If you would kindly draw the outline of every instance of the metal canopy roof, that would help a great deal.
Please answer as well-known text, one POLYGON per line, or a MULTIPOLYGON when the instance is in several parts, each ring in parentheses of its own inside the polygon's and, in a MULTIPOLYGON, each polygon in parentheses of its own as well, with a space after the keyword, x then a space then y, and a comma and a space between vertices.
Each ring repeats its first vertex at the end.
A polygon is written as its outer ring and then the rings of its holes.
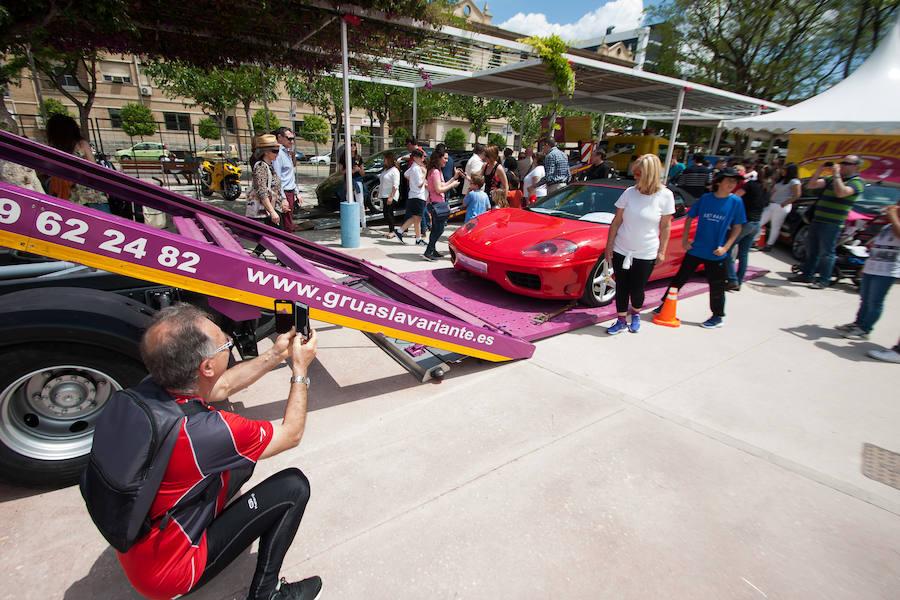
MULTIPOLYGON (((722 120, 755 115, 785 108, 780 104, 674 78, 647 72, 591 57, 589 52, 574 50, 564 56, 572 62, 576 77, 575 92, 572 98, 563 98, 561 103, 568 108, 660 121, 674 121, 679 94, 682 89, 686 91, 680 120, 695 124, 716 125, 722 120)), ((532 104, 548 104, 551 100, 551 89, 545 67, 528 46, 497 35, 487 35, 443 27, 442 32, 451 36, 461 47, 490 44, 493 48, 495 62, 488 68, 455 74, 431 73, 430 84, 434 90, 470 95, 512 100, 532 104)), ((428 57, 422 57, 422 69, 429 71, 428 57)), ((422 87, 425 83, 417 82, 416 87, 422 87)), ((496 31, 509 36, 510 32, 496 31)))

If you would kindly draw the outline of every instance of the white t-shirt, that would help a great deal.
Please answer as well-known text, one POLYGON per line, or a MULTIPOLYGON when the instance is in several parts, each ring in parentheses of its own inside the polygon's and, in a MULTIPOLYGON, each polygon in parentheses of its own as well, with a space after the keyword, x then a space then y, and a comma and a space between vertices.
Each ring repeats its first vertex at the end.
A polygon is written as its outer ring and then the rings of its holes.
MULTIPOLYGON (((470 178, 475 174, 481 171, 484 163, 478 155, 473 154, 466 163, 465 170, 465 174, 470 178)), ((462 191, 463 196, 465 196, 469 190, 470 182, 466 178, 462 191)))
POLYGON ((651 195, 641 194, 636 187, 632 186, 625 190, 614 205, 624 210, 622 223, 618 230, 614 243, 614 251, 625 256, 631 254, 633 258, 645 260, 656 259, 659 248, 659 224, 661 216, 675 214, 675 203, 673 193, 666 187, 651 195))
MULTIPOLYGON (((545 176, 545 169, 543 165, 538 165, 525 176, 522 187, 524 192, 528 192, 529 188, 533 186, 534 184, 545 176)), ((548 194, 546 184, 535 188, 535 192, 536 197, 544 197, 548 194)))
POLYGON ((778 182, 774 184, 772 192, 770 195, 770 202, 780 204, 789 200, 792 196, 792 190, 793 186, 801 186, 801 181, 797 178, 792 179, 786 184, 778 182))
POLYGON ((385 199, 390 198, 394 189, 399 190, 400 174, 399 169, 395 166, 387 170, 383 171, 379 174, 379 186, 378 197, 385 199))
POLYGON ((427 199, 427 191, 424 185, 425 181, 425 172, 423 168, 418 165, 418 163, 413 163, 407 170, 405 175, 409 183, 409 198, 427 199))
POLYGON ((863 274, 878 275, 896 278, 900 278, 900 239, 895 234, 889 223, 876 236, 863 269, 863 274))

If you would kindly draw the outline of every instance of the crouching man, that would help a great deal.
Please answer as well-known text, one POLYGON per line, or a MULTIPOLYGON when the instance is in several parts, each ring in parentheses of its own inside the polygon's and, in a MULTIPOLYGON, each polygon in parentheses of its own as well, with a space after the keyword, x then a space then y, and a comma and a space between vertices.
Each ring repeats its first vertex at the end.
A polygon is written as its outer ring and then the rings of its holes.
POLYGON ((208 491, 195 500, 177 508, 165 527, 158 526, 118 558, 129 580, 139 592, 153 599, 172 598, 196 590, 217 575, 255 540, 259 539, 258 559, 247 598, 251 600, 317 599, 323 582, 316 576, 292 584, 279 577, 280 568, 301 521, 310 493, 308 479, 295 467, 274 474, 225 507, 227 501, 249 477, 256 462, 299 445, 305 426, 308 387, 307 368, 316 355, 317 337, 313 330, 308 341, 293 331, 278 336, 272 348, 255 358, 227 368, 233 342, 200 309, 180 303, 157 312, 141 341, 141 356, 153 380, 181 403, 196 403, 183 425, 149 515, 154 524, 182 497, 203 485, 208 491), (223 400, 253 383, 290 356, 293 375, 283 421, 278 424, 252 420, 210 407, 207 403, 223 400))

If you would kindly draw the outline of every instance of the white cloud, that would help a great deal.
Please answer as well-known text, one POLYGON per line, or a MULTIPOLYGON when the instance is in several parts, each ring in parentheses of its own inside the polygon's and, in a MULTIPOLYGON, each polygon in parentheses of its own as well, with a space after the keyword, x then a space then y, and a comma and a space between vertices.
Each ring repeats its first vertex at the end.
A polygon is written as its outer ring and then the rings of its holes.
POLYGON ((546 36, 552 34, 557 34, 564 40, 571 43, 603 36, 608 26, 615 26, 616 31, 630 30, 640 26, 642 21, 643 0, 612 0, 599 8, 586 14, 575 23, 567 24, 557 24, 548 22, 546 14, 541 13, 517 14, 505 22, 497 25, 501 28, 528 35, 546 36))

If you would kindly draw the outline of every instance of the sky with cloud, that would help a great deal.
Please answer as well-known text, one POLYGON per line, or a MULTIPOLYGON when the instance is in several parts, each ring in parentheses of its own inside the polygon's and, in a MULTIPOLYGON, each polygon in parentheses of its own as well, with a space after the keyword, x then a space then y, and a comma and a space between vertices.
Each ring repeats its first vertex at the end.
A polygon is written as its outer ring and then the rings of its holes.
MULTIPOLYGON (((544 36, 555 33, 565 40, 570 42, 595 38, 604 35, 608 26, 615 26, 616 32, 633 29, 641 25, 644 6, 643 0, 612 0, 592 10, 590 6, 597 6, 593 2, 573 1, 553 2, 533 0, 494 0, 488 2, 488 10, 493 16, 493 24, 498 27, 527 35, 539 35, 544 36)), ((474 0, 479 7, 483 6, 482 0, 474 0)))

